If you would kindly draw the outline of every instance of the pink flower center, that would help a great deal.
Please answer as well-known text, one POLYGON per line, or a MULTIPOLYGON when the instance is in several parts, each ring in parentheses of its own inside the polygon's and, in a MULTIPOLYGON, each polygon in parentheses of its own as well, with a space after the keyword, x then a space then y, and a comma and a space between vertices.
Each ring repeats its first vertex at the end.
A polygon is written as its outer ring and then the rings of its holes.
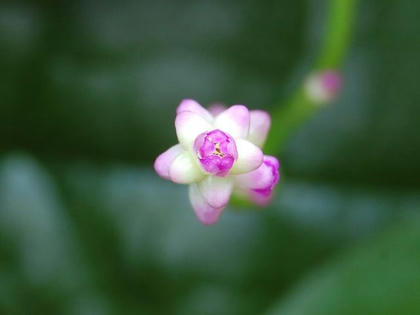
POLYGON ((220 130, 218 129, 200 134, 196 139, 194 143, 194 149, 197 155, 199 161, 205 171, 216 176, 220 176, 222 177, 228 174, 238 156, 236 144, 233 138, 220 130))

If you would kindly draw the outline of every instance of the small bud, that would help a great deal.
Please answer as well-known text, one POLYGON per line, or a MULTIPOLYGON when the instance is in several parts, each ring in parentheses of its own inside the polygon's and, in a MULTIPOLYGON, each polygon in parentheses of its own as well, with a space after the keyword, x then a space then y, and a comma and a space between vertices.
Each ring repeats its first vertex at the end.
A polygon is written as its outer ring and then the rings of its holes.
POLYGON ((308 76, 305 85, 305 92, 308 98, 312 101, 317 104, 327 103, 332 101, 337 95, 340 89, 342 84, 342 80, 340 75, 337 71, 333 70, 323 70, 325 71, 316 72, 308 76))
POLYGON ((194 149, 197 155, 199 161, 204 170, 210 174, 223 177, 228 174, 238 156, 236 144, 232 137, 218 129, 200 134, 196 139, 194 143, 194 149))

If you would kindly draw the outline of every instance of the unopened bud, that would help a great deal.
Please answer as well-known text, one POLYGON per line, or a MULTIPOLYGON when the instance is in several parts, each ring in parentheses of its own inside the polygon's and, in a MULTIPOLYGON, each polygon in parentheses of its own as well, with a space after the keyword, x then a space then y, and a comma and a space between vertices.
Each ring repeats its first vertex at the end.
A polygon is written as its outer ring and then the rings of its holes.
POLYGON ((340 89, 342 84, 342 80, 340 75, 337 71, 333 70, 325 70, 323 71, 315 72, 308 77, 305 84, 305 92, 308 98, 312 101, 317 104, 327 103, 333 100, 337 95, 340 89))

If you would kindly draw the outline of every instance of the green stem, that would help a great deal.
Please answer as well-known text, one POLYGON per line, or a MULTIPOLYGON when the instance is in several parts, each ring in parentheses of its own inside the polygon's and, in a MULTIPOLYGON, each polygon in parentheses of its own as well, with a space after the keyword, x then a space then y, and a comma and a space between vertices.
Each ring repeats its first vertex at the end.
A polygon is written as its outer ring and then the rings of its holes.
MULTIPOLYGON (((312 70, 331 69, 335 69, 339 68, 344 59, 350 43, 351 31, 356 9, 357 0, 329 0, 329 10, 324 41, 319 57, 312 70)), ((323 107, 315 104, 307 98, 304 89, 304 81, 297 90, 284 105, 275 106, 276 110, 272 113, 272 127, 265 147, 265 151, 270 154, 280 153, 284 146, 285 142, 292 131, 293 131, 305 121, 311 117, 316 110, 323 107)))

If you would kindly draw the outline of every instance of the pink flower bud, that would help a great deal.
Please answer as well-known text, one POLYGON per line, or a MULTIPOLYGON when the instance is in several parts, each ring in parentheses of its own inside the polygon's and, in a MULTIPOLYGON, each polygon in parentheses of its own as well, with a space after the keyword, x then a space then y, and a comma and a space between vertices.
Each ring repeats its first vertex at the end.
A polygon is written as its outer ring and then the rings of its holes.
POLYGON ((341 87, 342 83, 342 79, 340 75, 337 71, 333 70, 326 70, 313 73, 307 79, 305 85, 305 91, 308 98, 315 103, 319 104, 331 102, 337 95, 341 87))
POLYGON ((232 167, 235 160, 237 159, 238 155, 236 144, 233 138, 220 130, 217 129, 209 132, 200 134, 196 139, 194 143, 194 149, 197 155, 199 161, 204 170, 210 174, 221 177, 226 176, 232 167))

